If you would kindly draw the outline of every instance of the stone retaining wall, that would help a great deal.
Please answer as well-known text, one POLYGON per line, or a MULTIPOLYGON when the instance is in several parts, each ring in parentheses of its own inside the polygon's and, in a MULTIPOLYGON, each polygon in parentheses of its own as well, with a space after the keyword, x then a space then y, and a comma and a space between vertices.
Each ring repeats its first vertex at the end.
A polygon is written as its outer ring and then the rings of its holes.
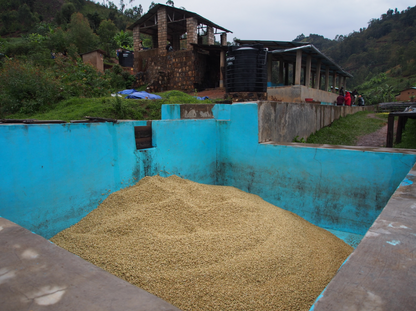
POLYGON ((138 57, 135 57, 135 68, 137 72, 146 71, 146 76, 145 83, 149 84, 149 91, 153 92, 157 92, 175 89, 187 92, 194 91, 195 85, 201 83, 206 65, 206 56, 198 54, 193 51, 187 50, 173 51, 166 54, 168 55, 161 55, 155 50, 140 51, 138 57))

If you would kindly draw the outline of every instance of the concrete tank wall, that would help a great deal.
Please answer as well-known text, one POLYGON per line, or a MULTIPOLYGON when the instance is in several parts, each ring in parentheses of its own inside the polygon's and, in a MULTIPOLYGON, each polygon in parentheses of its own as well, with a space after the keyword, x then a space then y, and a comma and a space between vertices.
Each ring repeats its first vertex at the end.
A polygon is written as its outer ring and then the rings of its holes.
POLYGON ((91 211, 112 192, 131 185, 145 176, 157 175, 168 176, 173 174, 202 183, 233 186, 258 195, 269 202, 296 213, 315 224, 323 227, 362 234, 366 231, 385 205, 393 192, 416 161, 414 153, 405 151, 333 148, 299 144, 259 144, 258 103, 244 103, 229 105, 215 105, 212 111, 214 119, 196 120, 167 120, 180 117, 180 109, 174 106, 164 107, 165 120, 152 122, 153 148, 135 150, 134 126, 146 125, 145 121, 121 122, 117 123, 30 125, 0 125, 0 215, 48 238, 75 223, 91 211))
POLYGON ((257 104, 233 104, 231 108, 231 120, 226 127, 219 126, 220 136, 219 141, 220 157, 217 161, 217 184, 230 185, 260 196, 268 202, 293 212, 315 224, 324 227, 342 231, 364 234, 371 225, 397 187, 415 163, 415 154, 377 152, 365 149, 349 150, 338 148, 327 148, 305 144, 289 144, 285 145, 259 144, 257 133, 258 124, 257 111, 257 104))
POLYGON ((6 218, 47 238, 76 223, 94 209, 111 193, 134 184, 143 177, 159 174, 163 176, 177 174, 185 178, 210 184, 215 183, 215 159, 216 155, 214 121, 189 120, 181 122, 155 122, 154 127, 153 148, 136 150, 134 132, 134 126, 145 126, 147 121, 120 122, 116 123, 25 125, 0 125, 0 132, 0 216, 6 218))

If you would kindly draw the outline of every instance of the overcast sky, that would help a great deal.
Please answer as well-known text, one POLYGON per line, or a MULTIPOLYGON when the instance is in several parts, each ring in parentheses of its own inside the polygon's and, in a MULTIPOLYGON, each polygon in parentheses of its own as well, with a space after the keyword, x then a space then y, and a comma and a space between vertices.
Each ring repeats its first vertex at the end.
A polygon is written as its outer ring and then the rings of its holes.
MULTIPOLYGON (((194 12, 215 23, 233 32, 227 35, 227 40, 231 42, 234 37, 249 40, 255 39, 262 40, 291 41, 301 34, 307 36, 311 33, 318 34, 330 39, 334 39, 336 35, 346 35, 368 25, 368 21, 374 18, 378 18, 389 9, 397 9, 401 11, 416 5, 413 1, 407 0, 352 0, 344 1, 322 0, 289 0, 283 1, 261 0, 241 0, 237 1, 217 0, 202 1, 188 0, 174 0, 175 7, 183 7, 189 11, 194 12)), ((127 8, 141 4, 143 8, 143 13, 147 13, 151 1, 133 0, 130 4, 128 0, 123 0, 127 8)), ((164 5, 167 1, 153 1, 164 5)), ((118 6, 120 0, 112 1, 118 6)))

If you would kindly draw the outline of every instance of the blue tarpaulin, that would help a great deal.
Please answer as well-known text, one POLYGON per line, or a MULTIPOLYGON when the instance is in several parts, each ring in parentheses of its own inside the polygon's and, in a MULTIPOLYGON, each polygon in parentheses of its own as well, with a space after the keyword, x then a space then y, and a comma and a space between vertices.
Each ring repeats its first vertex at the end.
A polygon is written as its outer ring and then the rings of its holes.
POLYGON ((128 89, 124 90, 117 93, 120 94, 126 95, 131 94, 135 92, 138 92, 134 89, 128 89))
POLYGON ((129 89, 118 92, 118 94, 128 95, 124 98, 129 99, 162 99, 162 97, 158 95, 153 94, 143 91, 139 92, 133 89, 129 89))
POLYGON ((209 99, 209 97, 208 96, 200 97, 195 96, 198 100, 202 100, 209 99))

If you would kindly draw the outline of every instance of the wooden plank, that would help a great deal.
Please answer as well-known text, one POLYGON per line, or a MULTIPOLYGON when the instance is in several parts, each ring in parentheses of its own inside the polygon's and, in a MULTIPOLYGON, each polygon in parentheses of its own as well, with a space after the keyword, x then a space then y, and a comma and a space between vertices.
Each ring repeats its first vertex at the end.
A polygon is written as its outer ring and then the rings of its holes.
POLYGON ((150 137, 148 138, 137 138, 135 139, 136 143, 136 149, 144 149, 151 148, 152 146, 152 138, 150 137))
POLYGON ((87 119, 92 121, 90 122, 110 122, 117 123, 118 120, 116 119, 108 118, 94 117, 86 116, 83 118, 87 119))

